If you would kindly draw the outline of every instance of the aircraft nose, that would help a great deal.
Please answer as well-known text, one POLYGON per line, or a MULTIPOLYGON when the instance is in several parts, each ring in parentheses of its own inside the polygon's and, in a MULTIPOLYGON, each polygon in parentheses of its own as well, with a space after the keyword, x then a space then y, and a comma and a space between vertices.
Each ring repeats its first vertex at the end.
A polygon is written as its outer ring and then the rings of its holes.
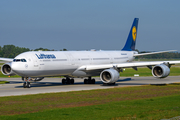
POLYGON ((21 76, 23 76, 26 68, 25 68, 24 64, 16 62, 12 62, 11 67, 12 71, 18 75, 21 76))
POLYGON ((11 69, 14 71, 18 70, 18 69, 20 66, 16 63, 12 62, 11 65, 11 69))

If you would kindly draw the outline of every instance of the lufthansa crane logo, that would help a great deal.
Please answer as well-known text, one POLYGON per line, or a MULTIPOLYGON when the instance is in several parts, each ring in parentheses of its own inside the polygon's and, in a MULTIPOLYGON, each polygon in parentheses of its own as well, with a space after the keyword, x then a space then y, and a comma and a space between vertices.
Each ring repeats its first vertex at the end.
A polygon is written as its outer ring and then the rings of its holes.
POLYGON ((137 33, 135 25, 132 30, 132 37, 135 42, 136 39, 136 35, 137 33))

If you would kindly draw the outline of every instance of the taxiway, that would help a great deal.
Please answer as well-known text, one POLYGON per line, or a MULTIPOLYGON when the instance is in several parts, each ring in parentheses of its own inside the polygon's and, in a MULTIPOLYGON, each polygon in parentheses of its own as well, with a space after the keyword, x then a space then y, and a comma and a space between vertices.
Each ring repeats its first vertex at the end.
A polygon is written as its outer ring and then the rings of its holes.
POLYGON ((0 81, 8 81, 11 83, 5 84, 0 84, 0 96, 7 96, 26 95, 32 94, 49 93, 63 92, 74 91, 88 90, 97 89, 104 89, 118 87, 137 86, 143 85, 154 84, 168 84, 173 83, 180 82, 180 76, 170 76, 164 79, 157 79, 153 77, 134 77, 128 78, 122 77, 117 81, 115 85, 103 85, 99 78, 95 78, 96 80, 96 84, 85 84, 83 83, 83 79, 77 78, 75 80, 75 84, 67 85, 62 85, 61 80, 61 78, 46 78, 41 81, 33 83, 31 83, 31 88, 23 88, 23 80, 22 82, 21 78, 0 78, 0 81))

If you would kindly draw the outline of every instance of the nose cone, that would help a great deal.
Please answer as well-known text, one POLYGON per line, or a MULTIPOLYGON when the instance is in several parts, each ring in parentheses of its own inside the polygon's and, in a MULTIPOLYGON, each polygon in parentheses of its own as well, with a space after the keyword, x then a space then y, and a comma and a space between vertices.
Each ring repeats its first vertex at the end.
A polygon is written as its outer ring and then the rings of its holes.
POLYGON ((14 71, 19 70, 20 67, 18 63, 12 62, 11 65, 11 69, 14 71))
POLYGON ((25 69, 24 64, 16 62, 12 62, 11 67, 12 71, 17 74, 21 76, 23 76, 23 73, 25 69))

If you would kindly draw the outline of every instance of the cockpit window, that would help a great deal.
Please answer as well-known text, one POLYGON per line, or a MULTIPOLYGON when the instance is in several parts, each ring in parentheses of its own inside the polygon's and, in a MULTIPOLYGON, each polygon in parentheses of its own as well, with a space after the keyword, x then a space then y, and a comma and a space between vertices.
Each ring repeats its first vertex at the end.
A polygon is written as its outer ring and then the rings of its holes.
POLYGON ((20 62, 22 60, 18 59, 14 59, 13 62, 20 62))
POLYGON ((21 59, 21 62, 26 62, 26 60, 25 59, 21 59))
POLYGON ((27 62, 26 59, 14 59, 13 62, 27 62))

